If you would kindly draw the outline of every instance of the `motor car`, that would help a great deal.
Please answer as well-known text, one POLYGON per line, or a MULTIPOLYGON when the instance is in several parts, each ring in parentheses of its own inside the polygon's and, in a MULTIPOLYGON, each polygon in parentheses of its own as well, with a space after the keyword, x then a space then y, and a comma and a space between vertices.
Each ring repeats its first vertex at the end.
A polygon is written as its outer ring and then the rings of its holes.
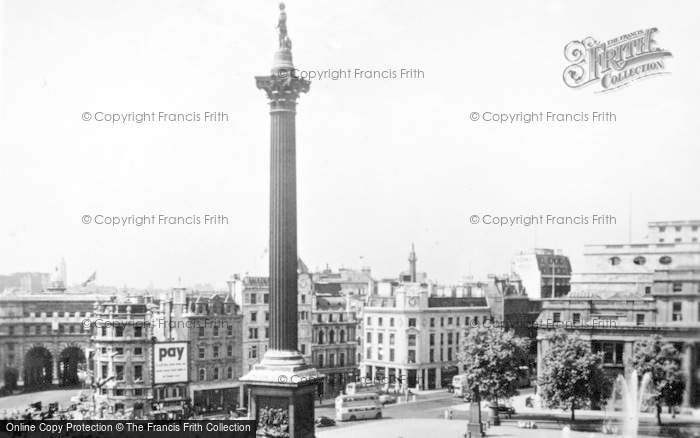
POLYGON ((335 426, 337 422, 333 419, 326 416, 321 416, 316 419, 316 425, 319 427, 326 427, 335 426))
POLYGON ((385 394, 379 396, 379 402, 384 405, 385 404, 390 404, 398 402, 396 396, 385 394))

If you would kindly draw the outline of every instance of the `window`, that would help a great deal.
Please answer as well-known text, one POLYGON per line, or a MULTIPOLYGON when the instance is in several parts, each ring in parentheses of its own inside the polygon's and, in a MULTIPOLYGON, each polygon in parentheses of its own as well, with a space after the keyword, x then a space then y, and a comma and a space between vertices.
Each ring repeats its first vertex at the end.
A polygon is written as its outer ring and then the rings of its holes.
POLYGON ((124 389, 115 389, 115 396, 124 396, 124 389))
POLYGON ((435 318, 430 318, 430 327, 435 327, 435 318))
POLYGON ((390 333, 389 336, 389 345, 395 345, 395 335, 394 333, 390 333))
POLYGON ((265 293, 264 295, 263 293, 263 303, 265 304, 269 304, 269 293, 265 293))
POLYGON ((339 365, 340 367, 344 367, 345 365, 345 353, 340 353, 339 356, 339 365))
POLYGON ((469 326, 470 320, 469 316, 465 316, 464 320, 464 324, 465 326, 469 326))
POLYGON ((304 304, 306 303, 306 295, 303 295, 302 293, 301 298, 301 303, 304 304))
POLYGON ((555 323, 559 323, 561 320, 561 313, 559 312, 554 312, 553 315, 553 322, 555 323))
POLYGON ((301 344, 300 347, 300 351, 302 355, 305 355, 306 353, 306 344, 301 344))
POLYGON ((216 366, 213 370, 213 380, 218 380, 219 378, 219 368, 217 367, 216 366))
POLYGON ((646 286, 645 289, 645 293, 646 295, 650 295, 651 293, 651 288, 652 290, 651 286, 646 286))
POLYGON ((228 325, 227 328, 227 336, 232 336, 233 334, 233 325, 228 325))
POLYGON ((218 337, 219 335, 219 327, 218 325, 214 325, 213 328, 213 335, 214 337, 218 337))
POLYGON ((667 265, 672 263, 672 258, 669 256, 663 256, 659 258, 659 263, 663 265, 667 265))
POLYGON ((372 349, 371 347, 367 347, 366 352, 366 358, 369 359, 367 360, 372 359, 372 349))
POLYGON ((367 343, 371 343, 372 341, 372 332, 367 332, 366 335, 366 341, 367 343))
POLYGON ((116 355, 123 355, 124 353, 124 348, 122 347, 117 347, 116 350, 116 355))
POLYGON ((334 367, 335 365, 335 355, 332 353, 329 354, 328 366, 330 367, 334 367))
POLYGON ((434 349, 430 349, 429 354, 429 362, 434 362, 434 349))
POLYGON ((408 321, 408 327, 416 327, 416 318, 409 318, 408 321))
POLYGON ((674 282, 672 286, 672 291, 676 293, 678 292, 682 292, 683 286, 682 288, 683 284, 680 282, 674 282))
POLYGON ((233 347, 232 345, 228 345, 227 348, 227 355, 228 357, 232 357, 233 355, 233 347))
POLYGON ((444 333, 440 333, 440 344, 441 346, 444 345, 444 333))
POLYGON ((581 319, 581 314, 579 313, 573 313, 573 324, 577 325, 578 324, 580 323, 581 319))
POLYGON ((122 381, 124 378, 124 366, 122 365, 116 365, 115 368, 116 380, 118 381, 122 381))
POLYGON ((123 337, 124 331, 124 327, 122 326, 116 326, 115 329, 115 336, 118 337, 123 337))
POLYGON ((342 330, 340 332, 340 337, 339 342, 341 343, 345 343, 345 332, 346 331, 342 330))
POLYGON ((412 334, 408 335, 408 346, 416 346, 416 336, 415 334, 412 334))
POLYGON ((329 344, 334 344, 335 342, 335 332, 332 330, 330 330, 329 335, 329 344))
POLYGON ((201 368, 199 370, 199 381, 205 381, 206 379, 206 373, 205 369, 201 368))
POLYGON ((682 239, 680 238, 675 238, 674 241, 676 243, 681 243, 682 239))
POLYGON ((412 349, 408 350, 408 362, 411 363, 415 363, 416 361, 416 351, 412 349))
POLYGON ((448 333, 447 338, 447 342, 448 344, 452 344, 453 336, 453 334, 452 333, 448 333))
POLYGON ((618 257, 611 257, 609 260, 610 264, 614 266, 620 265, 621 261, 622 260, 618 257))
POLYGON ((205 335, 205 327, 201 326, 199 327, 198 328, 198 336, 200 337, 204 337, 205 335))
POLYGON ((367 326, 371 326, 372 325, 372 321, 371 317, 367 317, 367 326))
POLYGON ((448 325, 452 325, 453 323, 453 319, 452 317, 448 317, 448 325))
MULTIPOLYGON (((137 397, 142 397, 143 395, 143 389, 139 388, 135 389, 134 390, 134 396, 137 397)), ((144 408, 143 407, 142 405, 138 404, 134 404, 134 409, 137 409, 137 406, 140 406, 139 410, 140 409, 144 408)))
POLYGON ((14 326, 9 326, 8 329, 8 333, 11 337, 12 336, 15 334, 15 330, 14 326))
POLYGON ((253 304, 257 304, 257 294, 255 293, 251 293, 250 296, 250 303, 253 304))
POLYGON ((142 380, 143 376, 143 368, 141 365, 137 365, 135 366, 134 367, 134 380, 142 380))
POLYGON ((257 339, 258 337, 258 328, 249 328, 249 339, 257 339))
POLYGON ((69 325, 69 333, 75 333, 75 326, 71 325, 70 327, 69 325))
POLYGON ((253 322, 257 322, 257 312, 251 312, 250 315, 250 321, 253 322))
POLYGON ((637 314, 636 317, 636 324, 637 326, 641 326, 644 325, 645 319, 645 315, 643 314, 637 314))
POLYGON ((378 344, 383 344, 383 333, 378 333, 378 338, 377 336, 378 341, 377 339, 378 344))
POLYGON ((380 317, 378 319, 378 326, 380 326, 380 328, 383 324, 383 319, 384 318, 380 317))
POLYGON ((270 319, 269 312, 265 312, 265 322, 269 322, 270 319))
POLYGON ((659 232, 665 232, 665 228, 667 227, 664 226, 660 226, 659 228, 659 232))
POLYGON ((445 320, 444 322, 444 317, 441 317, 440 319, 440 323, 441 327, 444 327, 445 323, 444 325, 445 320))
POLYGON ((435 334, 433 333, 432 332, 429 336, 429 344, 430 346, 434 346, 435 344, 435 334))
POLYGON ((205 357, 205 347, 199 347, 198 350, 198 356, 200 359, 204 359, 205 357))
MULTIPOLYGON (((101 335, 102 337, 106 337, 107 335, 107 330, 106 326, 102 326, 101 329, 101 335)), ((37 333, 39 333, 38 330, 37 333)))
POLYGON ((680 232, 681 231, 681 227, 679 226, 675 226, 675 230, 676 232, 680 232))
POLYGON ((633 263, 640 266, 645 264, 646 262, 646 258, 641 256, 640 256, 633 258, 633 263))
POLYGON ((682 302, 673 302, 672 305, 672 321, 676 321, 678 322, 682 321, 682 302))
POLYGON ((450 346, 447 350, 447 360, 450 361, 452 360, 452 349, 450 346))
POLYGON ((394 327, 394 318, 392 318, 394 317, 390 318, 389 323, 390 321, 390 327, 394 327))
POLYGON ((233 377, 233 369, 230 365, 227 369, 227 379, 232 379, 233 377))
POLYGON ((323 354, 319 354, 317 359, 318 365, 319 368, 323 368, 324 364, 324 358, 323 354))
POLYGON ((219 356, 219 348, 218 346, 214 346, 213 349, 213 358, 218 358, 219 356))
POLYGON ((101 374, 102 378, 107 378, 108 376, 108 365, 104 364, 101 367, 101 374))

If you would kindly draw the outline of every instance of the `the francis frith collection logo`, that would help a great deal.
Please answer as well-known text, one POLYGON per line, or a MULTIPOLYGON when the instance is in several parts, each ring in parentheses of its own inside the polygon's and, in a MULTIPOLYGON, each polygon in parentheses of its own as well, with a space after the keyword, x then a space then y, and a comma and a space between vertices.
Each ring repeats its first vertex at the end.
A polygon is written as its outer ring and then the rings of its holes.
POLYGON ((573 41, 565 46, 565 57, 571 64, 564 70, 563 79, 567 86, 574 88, 579 88, 599 82, 602 89, 596 92, 605 92, 615 90, 628 85, 637 80, 657 75, 668 74, 664 58, 673 56, 670 51, 660 48, 654 38, 657 28, 650 28, 635 31, 612 39, 605 42, 600 42, 591 37, 586 38, 581 41, 573 41))

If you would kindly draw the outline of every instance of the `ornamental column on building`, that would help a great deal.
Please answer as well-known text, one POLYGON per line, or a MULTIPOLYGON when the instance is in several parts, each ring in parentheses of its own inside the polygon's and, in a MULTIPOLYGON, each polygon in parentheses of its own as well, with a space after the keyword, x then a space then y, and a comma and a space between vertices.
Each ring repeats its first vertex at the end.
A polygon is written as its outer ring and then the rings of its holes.
POLYGON ((295 123, 297 99, 309 90, 309 81, 292 76, 293 68, 291 42, 287 33, 285 6, 280 3, 281 11, 277 28, 279 35, 279 49, 275 54, 270 76, 255 77, 257 87, 265 91, 269 100, 271 120, 270 215, 269 269, 270 325, 269 347, 261 362, 240 380, 249 388, 250 399, 249 404, 250 415, 258 422, 258 433, 270 436, 297 438, 313 438, 315 434, 314 415, 314 401, 317 385, 323 381, 323 376, 310 364, 306 364, 298 348, 297 316, 297 240, 296 185, 296 142, 295 123))

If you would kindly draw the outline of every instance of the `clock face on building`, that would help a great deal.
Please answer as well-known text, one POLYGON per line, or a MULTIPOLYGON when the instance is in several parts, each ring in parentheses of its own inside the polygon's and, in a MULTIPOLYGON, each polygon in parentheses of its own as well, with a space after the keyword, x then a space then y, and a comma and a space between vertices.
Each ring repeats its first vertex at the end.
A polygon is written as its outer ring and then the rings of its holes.
POLYGON ((409 300, 409 302, 410 306, 415 307, 417 304, 418 303, 417 298, 413 297, 412 296, 409 300))
POLYGON ((309 280, 307 278, 303 277, 301 278, 299 278, 298 283, 299 288, 307 288, 309 284, 309 280))

